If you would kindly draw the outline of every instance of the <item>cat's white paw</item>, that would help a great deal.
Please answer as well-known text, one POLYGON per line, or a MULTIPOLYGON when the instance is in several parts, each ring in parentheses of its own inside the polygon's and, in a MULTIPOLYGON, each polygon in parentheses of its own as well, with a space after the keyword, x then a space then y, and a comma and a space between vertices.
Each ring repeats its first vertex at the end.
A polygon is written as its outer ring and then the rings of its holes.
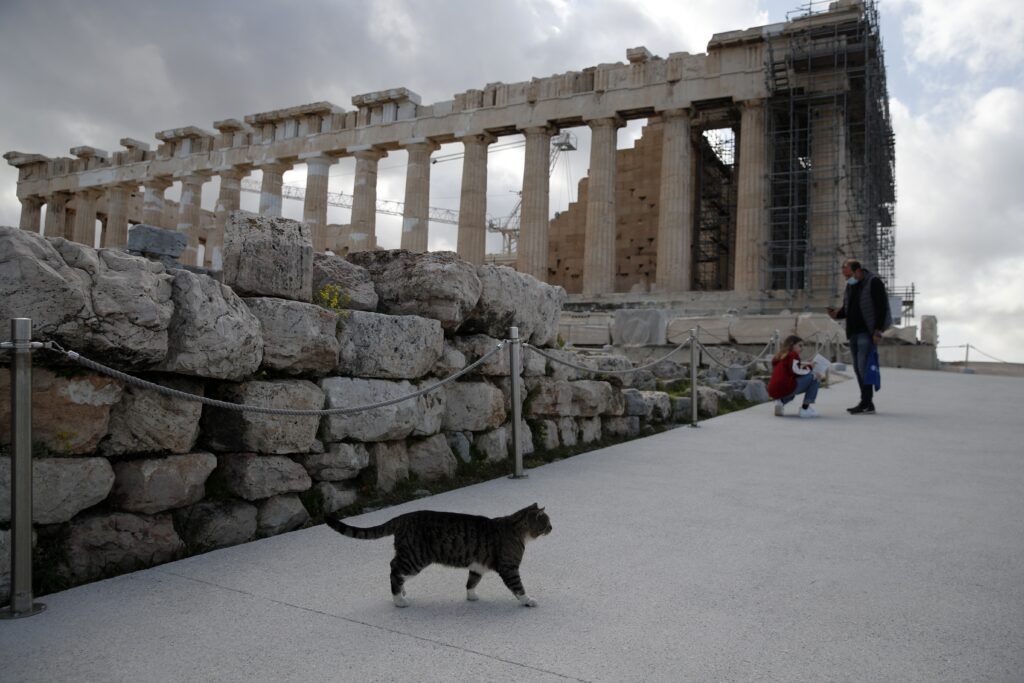
POLYGON ((537 606, 537 601, 525 594, 524 594, 517 597, 522 606, 531 607, 537 606))
POLYGON ((471 590, 467 590, 467 600, 470 601, 476 601, 479 599, 477 594, 475 590, 469 589, 471 590))
POLYGON ((409 603, 407 599, 402 595, 393 595, 394 603, 397 607, 408 607, 409 603))

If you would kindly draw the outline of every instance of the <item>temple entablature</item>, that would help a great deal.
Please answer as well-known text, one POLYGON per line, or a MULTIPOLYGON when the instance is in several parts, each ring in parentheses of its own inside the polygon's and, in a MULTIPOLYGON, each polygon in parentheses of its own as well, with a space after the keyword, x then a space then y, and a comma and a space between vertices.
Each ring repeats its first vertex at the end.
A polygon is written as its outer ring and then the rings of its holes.
POLYGON ((181 157, 186 157, 192 154, 212 152, 215 135, 196 126, 187 127, 165 130, 155 134, 156 139, 164 143, 158 147, 157 154, 158 158, 181 157))

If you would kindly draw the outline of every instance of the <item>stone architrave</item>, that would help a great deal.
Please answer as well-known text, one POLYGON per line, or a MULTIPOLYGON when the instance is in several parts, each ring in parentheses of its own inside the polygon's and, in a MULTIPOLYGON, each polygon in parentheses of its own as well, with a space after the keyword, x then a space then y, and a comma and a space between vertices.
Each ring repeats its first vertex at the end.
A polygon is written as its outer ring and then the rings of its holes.
POLYGON ((411 315, 388 315, 359 311, 352 311, 339 321, 337 336, 340 351, 337 367, 339 374, 368 378, 413 379, 429 374, 444 351, 444 334, 439 321, 411 315))
MULTIPOLYGON (((102 375, 86 374, 63 377, 44 367, 34 367, 32 374, 32 436, 33 446, 47 453, 64 456, 92 454, 107 431, 112 406, 120 401, 122 390, 120 382, 102 375)), ((0 444, 10 443, 10 369, 0 367, 0 444)))
POLYGON ((60 543, 60 554, 63 560, 53 569, 58 576, 72 584, 78 584, 113 575, 149 567, 180 558, 187 549, 177 533, 170 514, 148 516, 119 512, 75 519, 66 527, 60 543))
POLYGON ((166 360, 155 369, 183 374, 221 379, 240 380, 253 374, 259 366, 263 356, 263 344, 260 322, 240 298, 228 287, 205 275, 179 270, 174 273, 172 296, 175 308, 169 327, 169 348, 166 360))
POLYGON ((408 463, 409 471, 417 475, 422 481, 433 481, 451 478, 455 473, 457 466, 457 461, 444 435, 437 434, 433 436, 411 442, 407 447, 408 463))
POLYGON ((368 270, 349 261, 342 257, 323 253, 315 253, 313 258, 312 287, 315 301, 323 306, 324 301, 337 295, 339 308, 356 310, 377 311, 378 296, 368 270))
POLYGON ((442 427, 446 431, 482 431, 492 429, 502 424, 506 419, 505 401, 501 390, 485 382, 455 382, 445 385, 446 399, 446 408, 442 427))
POLYGON ((249 501, 261 500, 279 494, 304 492, 312 486, 312 480, 303 466, 286 456, 261 455, 254 453, 222 454, 218 459, 218 469, 215 475, 232 494, 249 501))
POLYGON ((774 332, 778 331, 781 340, 788 336, 796 333, 797 319, 796 315, 761 315, 757 316, 746 316, 734 318, 730 325, 730 336, 736 344, 765 344, 771 339, 774 332))
POLYGON ((617 346, 658 346, 666 344, 667 315, 665 311, 660 309, 620 309, 615 312, 612 330, 612 343, 617 346))
POLYGON ((190 550, 199 552, 236 545, 250 541, 255 537, 258 525, 258 511, 256 506, 250 503, 236 500, 204 500, 194 505, 174 511, 175 526, 181 530, 182 538, 190 550))
POLYGON ((315 304, 267 297, 254 297, 242 299, 259 321, 263 340, 263 353, 261 368, 290 375, 307 374, 321 376, 332 372, 338 365, 339 342, 337 333, 338 315, 315 304))
POLYGON ((458 328, 478 303, 482 289, 476 266, 461 259, 453 252, 414 253, 402 250, 360 252, 349 254, 348 260, 368 270, 378 294, 380 311, 394 315, 413 315, 439 320, 446 333, 451 334, 458 328))
POLYGON ((312 275, 313 251, 309 226, 303 223, 282 218, 257 215, 241 211, 234 211, 229 214, 225 230, 223 282, 241 295, 274 297, 306 302, 312 302, 312 275))
POLYGON ((327 450, 323 453, 308 454, 291 456, 294 460, 304 467, 314 481, 343 481, 353 479, 364 469, 369 466, 369 452, 364 444, 339 442, 329 443, 327 450))
MULTIPOLYGON (((107 498, 115 481, 114 472, 106 458, 34 458, 32 464, 33 489, 32 508, 32 521, 37 524, 54 524, 68 521, 81 511, 93 506, 107 498)), ((11 458, 0 458, 0 522, 9 522, 11 513, 11 458)))
MULTIPOLYGON (((207 448, 216 452, 253 452, 267 454, 288 454, 309 452, 314 448, 320 417, 316 415, 277 415, 212 407, 203 413, 201 439, 207 448)), ((256 380, 237 384, 227 383, 212 387, 209 392, 210 397, 234 403, 272 408, 299 410, 319 410, 323 408, 324 394, 316 384, 307 380, 256 380)))
POLYGON ((309 519, 309 514, 298 495, 289 494, 273 496, 265 500, 258 506, 257 521, 257 535, 261 537, 268 537, 301 528, 309 519))
POLYGON ((566 294, 562 287, 548 285, 527 274, 518 272, 504 266, 482 265, 476 268, 482 287, 478 302, 463 324, 459 334, 481 333, 500 338, 507 338, 510 326, 517 326, 522 340, 538 346, 548 346, 555 342, 558 330, 559 316, 566 294))
POLYGON ((114 463, 115 483, 109 499, 115 507, 130 512, 150 514, 191 505, 200 501, 205 496, 205 483, 217 466, 217 458, 208 452, 196 452, 182 455, 172 455, 167 457, 124 460, 114 463))
MULTIPOLYGON (((202 403, 163 394, 153 390, 126 384, 121 395, 121 400, 111 408, 107 435, 99 444, 99 452, 106 456, 157 452, 186 453, 192 449, 198 437, 202 403)), ((155 382, 166 387, 198 396, 204 396, 204 388, 201 382, 176 377, 158 378, 155 382)))
MULTIPOLYGON (((424 408, 423 396, 390 405, 350 414, 333 414, 324 418, 321 425, 322 439, 326 442, 334 442, 348 439, 365 442, 389 441, 404 438, 413 433, 422 416, 424 408)), ((408 396, 418 389, 406 380, 365 379, 341 377, 329 377, 319 381, 326 396, 326 408, 355 408, 408 396)))
POLYGON ((385 492, 391 491, 395 485, 409 478, 409 457, 405 441, 375 442, 369 446, 371 465, 376 475, 376 486, 378 490, 385 492))

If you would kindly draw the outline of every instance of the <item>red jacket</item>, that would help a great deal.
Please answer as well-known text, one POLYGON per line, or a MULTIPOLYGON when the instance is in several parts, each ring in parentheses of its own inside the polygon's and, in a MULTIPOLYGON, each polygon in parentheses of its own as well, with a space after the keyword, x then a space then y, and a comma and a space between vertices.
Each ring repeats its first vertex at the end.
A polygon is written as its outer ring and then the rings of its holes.
POLYGON ((776 399, 781 399, 791 394, 796 389, 797 381, 797 376, 792 369, 794 361, 800 362, 800 358, 798 354, 792 351, 781 360, 777 360, 773 359, 773 371, 768 386, 768 393, 771 398, 776 399))

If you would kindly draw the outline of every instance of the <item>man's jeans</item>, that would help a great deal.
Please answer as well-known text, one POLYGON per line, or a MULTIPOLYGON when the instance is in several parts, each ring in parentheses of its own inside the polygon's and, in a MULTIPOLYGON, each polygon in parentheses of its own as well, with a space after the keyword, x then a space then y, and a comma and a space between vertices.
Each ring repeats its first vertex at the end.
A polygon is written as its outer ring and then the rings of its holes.
POLYGON ((861 404, 872 404, 874 387, 863 383, 863 378, 866 373, 868 355, 873 347, 872 335, 866 332, 856 334, 848 339, 856 377, 861 393, 861 404))
POLYGON ((797 384, 795 389, 789 396, 780 399, 783 404, 787 404, 800 394, 804 392, 805 396, 803 403, 812 404, 815 402, 817 393, 820 385, 819 381, 814 375, 812 371, 804 375, 797 376, 797 384))

